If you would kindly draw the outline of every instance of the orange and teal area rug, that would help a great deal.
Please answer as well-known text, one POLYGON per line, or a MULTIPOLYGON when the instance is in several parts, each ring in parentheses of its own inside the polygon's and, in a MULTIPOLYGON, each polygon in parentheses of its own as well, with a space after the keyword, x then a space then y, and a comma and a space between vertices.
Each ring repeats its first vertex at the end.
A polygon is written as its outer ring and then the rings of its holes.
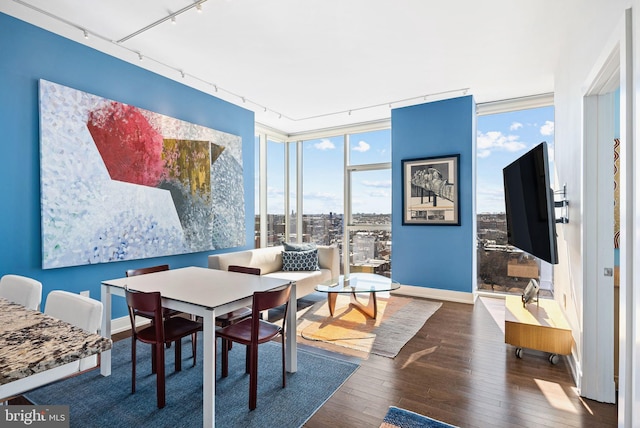
POLYGON ((392 406, 390 406, 388 412, 379 428, 457 428, 457 427, 428 417, 420 414, 403 409, 392 406))
MULTIPOLYGON (((297 332, 302 343, 367 360, 370 354, 375 354, 390 358, 394 358, 404 346, 423 326, 428 319, 442 306, 442 302, 431 301, 425 299, 396 296, 378 297, 378 319, 372 319, 350 305, 350 295, 338 295, 334 315, 330 315, 327 300, 325 296, 310 307, 298 312, 297 332)), ((364 297, 365 302, 368 297, 364 297)))

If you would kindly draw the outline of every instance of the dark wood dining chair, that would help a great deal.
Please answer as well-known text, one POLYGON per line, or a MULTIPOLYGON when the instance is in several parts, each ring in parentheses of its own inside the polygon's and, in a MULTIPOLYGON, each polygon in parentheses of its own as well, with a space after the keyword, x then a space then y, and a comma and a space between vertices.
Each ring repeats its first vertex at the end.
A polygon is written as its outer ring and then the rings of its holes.
MULTIPOLYGON (((163 264, 149 267, 134 269, 130 269, 126 271, 126 277, 130 277, 147 274, 169 270, 169 265, 163 264)), ((163 318, 165 319, 182 314, 182 312, 175 310, 163 307, 163 318)), ((136 315, 149 319, 153 320, 153 313, 144 313, 143 311, 139 311, 136 315)), ((193 335, 192 340, 197 341, 197 335, 193 335)), ((171 347, 171 343, 167 343, 167 348, 171 347)))
MULTIPOLYGON (((126 277, 131 277, 141 275, 169 270, 169 265, 166 264, 136 269, 130 269, 126 271, 126 277)), ((163 308, 163 317, 166 318, 177 315, 182 313, 179 311, 167 308, 163 308)), ((141 312, 137 314, 137 315, 151 319, 153 318, 153 314, 145 314, 141 312)))
MULTIPOLYGON (((221 327, 225 327, 231 324, 235 323, 252 315, 252 310, 248 307, 244 307, 229 313, 216 317, 216 324, 221 327)), ((245 266, 233 265, 228 265, 228 271, 249 274, 258 275, 262 274, 260 268, 249 267, 245 266)), ((229 343, 230 348, 231 350, 231 341, 229 343)))
MULTIPOLYGON (((165 354, 164 345, 175 341, 175 372, 181 371, 182 350, 181 339, 186 336, 194 334, 202 330, 202 324, 198 322, 182 317, 163 318, 163 311, 160 292, 133 292, 125 289, 125 296, 128 307, 132 330, 131 356, 132 360, 132 385, 131 392, 135 394, 136 376, 136 344, 138 340, 152 345, 152 372, 156 373, 157 393, 157 407, 162 409, 165 405, 165 354), (153 321, 151 325, 136 332, 136 317, 141 313, 153 313, 153 321)), ((196 342, 192 340, 193 365, 196 366, 196 342)))
POLYGON ((289 298, 291 290, 291 284, 277 289, 254 293, 252 301, 252 316, 220 329, 216 331, 216 337, 222 338, 222 368, 222 377, 228 377, 228 350, 227 341, 237 342, 247 347, 246 355, 245 370, 250 375, 249 390, 249 410, 255 409, 257 404, 258 346, 280 336, 282 340, 282 386, 286 388, 286 377, 285 328, 289 311, 289 298), (260 312, 277 307, 285 305, 284 316, 281 326, 267 321, 260 318, 260 312))

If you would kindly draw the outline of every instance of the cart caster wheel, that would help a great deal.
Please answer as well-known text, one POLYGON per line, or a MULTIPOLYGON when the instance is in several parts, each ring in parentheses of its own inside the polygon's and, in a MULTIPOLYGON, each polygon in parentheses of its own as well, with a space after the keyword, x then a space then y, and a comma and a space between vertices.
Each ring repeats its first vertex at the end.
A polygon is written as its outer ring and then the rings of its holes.
POLYGON ((515 356, 518 358, 522 358, 523 354, 523 349, 521 348, 516 348, 515 352, 515 356))
POLYGON ((549 357, 549 362, 554 365, 556 365, 559 361, 559 356, 556 354, 551 354, 549 357))

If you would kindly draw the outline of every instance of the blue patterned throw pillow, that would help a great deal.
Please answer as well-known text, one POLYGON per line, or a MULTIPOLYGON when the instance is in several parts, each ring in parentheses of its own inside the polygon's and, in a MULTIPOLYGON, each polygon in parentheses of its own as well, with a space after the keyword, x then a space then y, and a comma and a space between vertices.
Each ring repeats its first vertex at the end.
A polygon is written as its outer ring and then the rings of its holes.
POLYGON ((319 270, 317 248, 312 250, 302 251, 282 251, 283 271, 312 271, 319 270))
POLYGON ((284 241, 283 240, 282 244, 284 247, 284 251, 304 251, 313 250, 317 248, 317 245, 314 243, 288 243, 284 241))

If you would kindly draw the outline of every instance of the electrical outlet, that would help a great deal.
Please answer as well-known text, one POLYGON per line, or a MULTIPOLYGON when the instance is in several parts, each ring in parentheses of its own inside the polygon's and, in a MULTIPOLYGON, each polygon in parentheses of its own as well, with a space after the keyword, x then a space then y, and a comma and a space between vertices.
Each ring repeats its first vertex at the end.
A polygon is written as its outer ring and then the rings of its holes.
POLYGON ((81 295, 86 297, 90 297, 90 291, 88 290, 83 290, 85 291, 81 291, 80 294, 81 295))

